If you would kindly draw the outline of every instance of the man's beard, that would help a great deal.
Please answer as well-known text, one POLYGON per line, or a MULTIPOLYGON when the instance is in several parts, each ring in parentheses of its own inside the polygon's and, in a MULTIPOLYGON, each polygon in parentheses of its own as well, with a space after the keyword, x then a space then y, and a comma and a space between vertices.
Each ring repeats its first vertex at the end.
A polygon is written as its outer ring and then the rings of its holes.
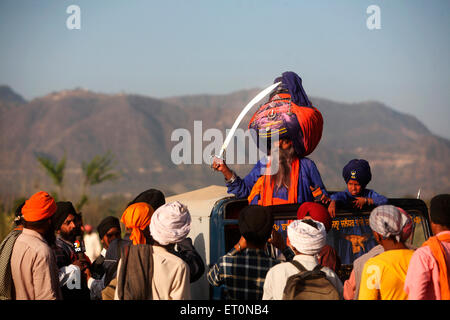
POLYGON ((69 242, 73 243, 75 241, 76 235, 75 229, 71 230, 73 231, 67 233, 61 230, 59 232, 61 238, 69 242))
POLYGON ((290 184, 291 165, 296 156, 295 149, 291 144, 291 147, 287 149, 283 149, 276 147, 272 148, 271 153, 271 183, 274 183, 274 186, 278 189, 284 186, 289 190, 290 184), (273 175, 272 168, 275 172, 273 175))

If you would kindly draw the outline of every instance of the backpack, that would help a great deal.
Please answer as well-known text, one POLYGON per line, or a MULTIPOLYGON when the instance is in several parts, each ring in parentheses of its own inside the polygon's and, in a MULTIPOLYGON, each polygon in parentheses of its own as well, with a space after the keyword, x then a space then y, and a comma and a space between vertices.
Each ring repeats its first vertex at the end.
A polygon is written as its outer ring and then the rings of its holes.
POLYGON ((292 260, 291 262, 300 272, 291 276, 287 280, 283 295, 283 300, 340 300, 340 295, 335 287, 327 278, 325 273, 321 270, 322 266, 318 265, 311 271, 305 269, 298 261, 292 260))

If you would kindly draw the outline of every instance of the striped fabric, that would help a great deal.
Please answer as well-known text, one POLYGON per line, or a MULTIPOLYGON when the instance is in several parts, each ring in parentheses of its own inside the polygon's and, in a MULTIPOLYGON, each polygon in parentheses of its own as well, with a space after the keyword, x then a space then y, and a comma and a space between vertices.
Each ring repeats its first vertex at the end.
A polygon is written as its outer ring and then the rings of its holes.
POLYGON ((258 249, 247 249, 237 253, 234 249, 224 256, 222 256, 219 260, 211 269, 208 274, 207 279, 211 285, 216 286, 225 285, 227 294, 227 299, 242 300, 262 300, 264 281, 267 273, 270 268, 279 263, 279 261, 268 256, 264 250, 258 249))
POLYGON ((405 226, 411 223, 411 218, 407 214, 403 214, 400 209, 394 206, 390 205, 384 205, 376 207, 371 213, 369 220, 370 225, 371 229, 386 238, 393 236, 400 242, 402 232, 405 226))
POLYGON ((14 298, 14 287, 12 278, 10 261, 14 245, 18 237, 22 232, 22 230, 13 230, 5 238, 0 245, 0 300, 10 300, 14 298))

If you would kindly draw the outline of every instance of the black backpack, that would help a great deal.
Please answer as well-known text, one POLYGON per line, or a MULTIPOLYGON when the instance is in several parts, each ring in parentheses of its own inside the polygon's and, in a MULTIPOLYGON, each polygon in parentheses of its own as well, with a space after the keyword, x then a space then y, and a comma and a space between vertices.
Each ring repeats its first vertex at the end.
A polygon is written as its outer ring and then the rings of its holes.
POLYGON ((291 263, 298 268, 300 272, 291 276, 287 280, 283 295, 283 300, 340 300, 340 296, 339 293, 333 284, 327 278, 325 273, 321 270, 322 266, 318 265, 311 271, 305 269, 303 265, 297 261, 293 260, 289 263, 291 263))

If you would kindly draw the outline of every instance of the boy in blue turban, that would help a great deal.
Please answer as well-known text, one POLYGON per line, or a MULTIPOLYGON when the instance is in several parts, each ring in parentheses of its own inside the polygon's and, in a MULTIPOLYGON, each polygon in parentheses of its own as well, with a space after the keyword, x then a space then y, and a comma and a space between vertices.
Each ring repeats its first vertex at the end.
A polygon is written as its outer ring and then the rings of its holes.
POLYGON ((336 203, 338 201, 344 203, 352 202, 353 206, 361 210, 364 205, 375 205, 377 206, 387 204, 387 198, 370 189, 366 189, 367 184, 369 183, 372 177, 369 163, 363 159, 352 159, 343 169, 343 177, 347 185, 347 190, 333 194, 330 198, 332 200, 328 208, 331 217, 335 217, 336 203))

